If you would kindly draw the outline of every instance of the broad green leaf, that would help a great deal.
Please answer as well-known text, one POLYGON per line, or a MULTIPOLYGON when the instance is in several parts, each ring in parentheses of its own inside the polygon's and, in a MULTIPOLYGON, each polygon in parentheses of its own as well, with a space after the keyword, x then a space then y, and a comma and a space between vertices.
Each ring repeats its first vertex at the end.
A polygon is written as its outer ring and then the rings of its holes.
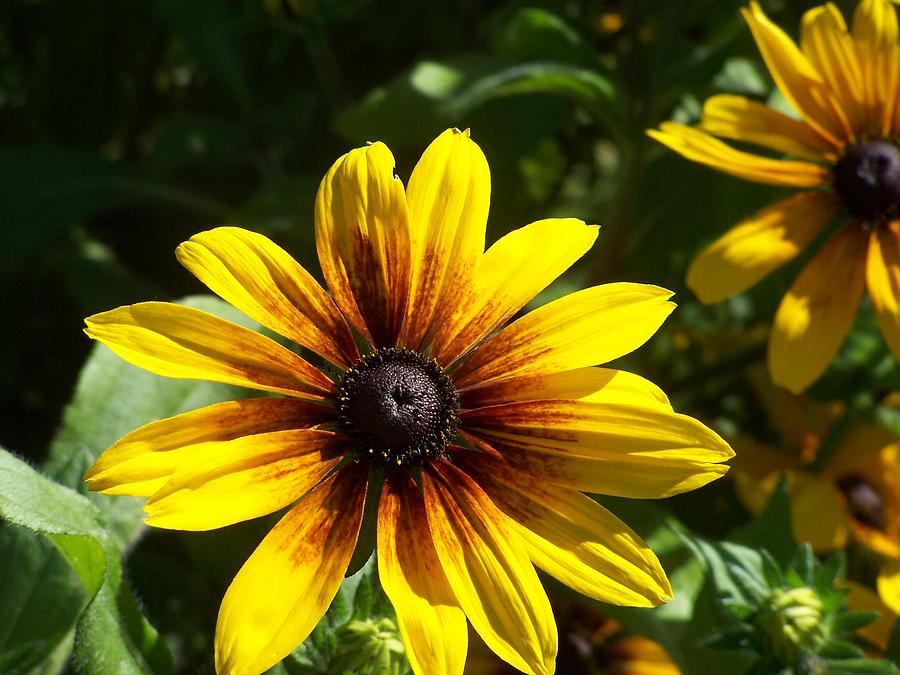
POLYGON ((87 600, 87 594, 69 564, 51 542, 22 527, 7 525, 0 527, 0 575, 3 591, 0 595, 0 673, 24 673, 51 659, 53 652, 61 646, 71 648, 64 643, 87 600))
MULTIPOLYGON (((46 473, 65 485, 85 491, 81 476, 100 453, 125 434, 147 423, 217 402, 242 398, 248 394, 245 390, 215 383, 163 378, 128 364, 105 347, 97 345, 83 368, 72 399, 64 413, 62 426, 51 446, 45 469, 46 473)), ((123 548, 133 541, 140 531, 143 518, 142 499, 89 494, 89 498, 103 514, 119 544, 123 548)), ((210 296, 196 296, 185 299, 183 303, 250 327, 258 326, 227 304, 210 296)))
POLYGON ((122 675, 171 672, 171 657, 155 631, 140 613, 130 591, 122 578, 121 553, 113 538, 104 528, 101 513, 88 499, 72 490, 52 481, 3 449, 0 453, 0 516, 14 524, 43 534, 55 543, 78 577, 89 601, 76 626, 75 657, 82 670, 90 675, 122 675))

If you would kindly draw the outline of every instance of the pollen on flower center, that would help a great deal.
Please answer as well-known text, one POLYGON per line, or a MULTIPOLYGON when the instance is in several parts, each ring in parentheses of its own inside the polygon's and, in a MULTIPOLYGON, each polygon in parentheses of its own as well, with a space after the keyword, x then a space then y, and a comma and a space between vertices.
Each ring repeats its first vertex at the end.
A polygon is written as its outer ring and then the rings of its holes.
POLYGON ((386 348, 370 353, 345 372, 339 383, 338 410, 341 429, 358 442, 360 450, 384 465, 417 466, 440 455, 455 436, 459 410, 459 397, 450 379, 436 362, 416 352, 402 348, 386 348))
POLYGON ((843 199, 846 206, 852 215, 867 218, 876 218, 882 216, 893 216, 900 208, 900 147, 891 141, 877 140, 866 143, 850 146, 836 165, 834 180, 834 188, 843 199))

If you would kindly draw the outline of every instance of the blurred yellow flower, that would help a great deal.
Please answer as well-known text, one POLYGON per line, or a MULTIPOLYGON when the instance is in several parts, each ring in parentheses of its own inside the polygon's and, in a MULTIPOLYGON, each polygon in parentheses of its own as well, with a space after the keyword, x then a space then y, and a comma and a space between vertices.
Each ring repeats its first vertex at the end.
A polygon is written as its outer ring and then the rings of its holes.
POLYGON ((484 251, 490 184, 487 161, 466 130, 443 132, 426 150, 404 189, 388 147, 377 142, 339 158, 321 183, 316 202, 316 244, 330 294, 287 253, 262 235, 229 226, 201 233, 179 247, 177 259, 213 291, 261 324, 318 355, 321 368, 261 334, 185 306, 154 302, 123 307, 88 318, 86 332, 132 363, 163 376, 214 380, 282 395, 219 404, 147 425, 127 435, 101 455, 85 476, 94 491, 147 497, 148 525, 205 531, 290 508, 239 571, 224 597, 216 630, 216 670, 229 675, 255 675, 275 665, 308 636, 335 596, 356 546, 368 493, 377 502, 377 554, 379 578, 394 607, 405 651, 416 674, 459 674, 466 658, 467 619, 495 653, 519 670, 540 675, 555 671, 557 627, 534 565, 580 592, 608 603, 652 607, 671 598, 671 586, 655 555, 631 529, 581 491, 654 499, 694 489, 724 475, 732 450, 718 435, 690 417, 676 414, 656 385, 628 372, 592 367, 631 352, 651 337, 674 307, 669 290, 620 282, 580 290, 506 323, 592 246, 598 229, 575 219, 546 219, 512 232, 484 251))
MULTIPOLYGON (((599 675, 681 675, 679 669, 662 646, 657 642, 641 635, 624 631, 619 623, 581 605, 573 603, 563 610, 566 618, 560 628, 571 648, 569 671, 590 672, 599 675)), ((464 675, 506 675, 515 672, 487 649, 481 641, 475 639, 465 668, 464 675)))
POLYGON ((782 477, 786 476, 791 503, 793 532, 797 540, 808 542, 819 554, 835 551, 854 541, 875 554, 878 561, 877 589, 882 601, 895 612, 900 613, 900 438, 883 427, 859 423, 842 435, 837 446, 819 470, 812 468, 822 443, 842 414, 842 405, 826 406, 771 388, 764 402, 769 409, 780 411, 773 419, 783 441, 783 451, 748 438, 733 439, 737 454, 733 474, 740 499, 752 513, 760 513, 782 477))
POLYGON ((837 353, 851 325, 865 288, 871 297, 885 340, 895 355, 900 355, 900 45, 896 12, 889 0, 860 0, 849 31, 839 10, 831 3, 808 10, 803 16, 799 46, 765 16, 757 1, 742 11, 777 87, 799 116, 799 120, 743 96, 719 95, 706 100, 699 128, 666 122, 648 135, 689 159, 750 181, 802 189, 798 194, 772 204, 739 223, 700 254, 689 267, 687 283, 704 303, 715 303, 754 285, 769 273, 790 261, 815 239, 837 215, 847 216, 799 275, 777 310, 769 342, 768 364, 773 380, 795 392, 802 391, 819 377, 837 353), (713 136, 758 145, 790 158, 771 158, 737 150, 713 136))

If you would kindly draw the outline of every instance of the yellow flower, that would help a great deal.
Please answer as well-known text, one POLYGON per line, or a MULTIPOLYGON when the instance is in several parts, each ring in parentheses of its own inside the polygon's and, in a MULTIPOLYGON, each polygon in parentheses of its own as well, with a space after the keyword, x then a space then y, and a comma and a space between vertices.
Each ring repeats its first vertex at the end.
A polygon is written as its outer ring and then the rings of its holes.
POLYGON ((772 204, 739 223, 700 254, 691 264, 686 281, 704 303, 714 303, 747 289, 796 256, 840 214, 843 221, 800 274, 777 310, 769 342, 768 365, 774 381, 797 393, 819 378, 841 346, 867 286, 884 337, 894 354, 900 356, 900 45, 896 12, 888 0, 860 0, 849 32, 840 11, 831 3, 807 11, 803 17, 799 47, 753 3, 742 11, 777 87, 799 115, 799 120, 741 96, 719 95, 706 100, 699 129, 667 122, 649 135, 689 159, 750 181, 802 189, 800 193, 772 204), (734 149, 713 136, 754 144, 793 158, 771 159, 734 149))
MULTIPOLYGON (((566 636, 569 647, 567 662, 569 670, 573 672, 591 672, 600 675, 680 675, 681 671, 659 643, 642 635, 625 632, 619 623, 600 614, 581 604, 573 603, 561 607, 566 619, 561 629, 566 636)), ((465 668, 464 675, 505 675, 516 672, 498 659, 476 638, 473 642, 465 668)))
POLYGON ((888 430, 869 424, 857 424, 845 434, 821 469, 813 470, 813 465, 823 440, 833 429, 840 411, 834 407, 828 408, 771 388, 771 398, 763 401, 764 405, 782 411, 774 420, 785 442, 786 453, 746 438, 734 439, 734 446, 739 450, 734 473, 738 495, 746 507, 753 513, 761 512, 782 476, 787 476, 795 539, 809 543, 820 554, 844 548, 852 540, 877 555, 877 588, 881 599, 892 611, 900 613, 900 439, 888 430))
POLYGON ((260 334, 188 307, 154 301, 123 307, 88 318, 86 332, 135 365, 164 376, 218 381, 283 395, 218 404, 141 427, 109 448, 86 474, 92 491, 147 496, 148 525, 205 531, 291 507, 242 567, 224 597, 216 630, 216 670, 233 675, 258 674, 277 663, 306 638, 335 596, 357 543, 367 492, 377 503, 377 560, 381 582, 396 611, 399 631, 415 673, 460 674, 465 660, 468 620, 497 655, 525 673, 553 673, 558 640, 552 612, 533 565, 586 595, 614 604, 654 606, 672 597, 670 585, 654 554, 626 525, 580 491, 653 499, 695 489, 724 474, 733 451, 717 435, 692 418, 676 414, 659 388, 635 374, 592 366, 629 353, 650 338, 671 311, 670 292, 654 286, 618 282, 575 292, 501 326, 591 247, 598 229, 573 219, 546 219, 512 232, 484 251, 490 184, 487 162, 467 131, 447 130, 427 148, 404 190, 388 147, 378 142, 339 158, 323 180, 316 201, 316 242, 321 265, 331 296, 283 250, 259 234, 228 226, 201 233, 179 247, 177 258, 213 291, 258 322, 319 356, 321 368, 260 334))

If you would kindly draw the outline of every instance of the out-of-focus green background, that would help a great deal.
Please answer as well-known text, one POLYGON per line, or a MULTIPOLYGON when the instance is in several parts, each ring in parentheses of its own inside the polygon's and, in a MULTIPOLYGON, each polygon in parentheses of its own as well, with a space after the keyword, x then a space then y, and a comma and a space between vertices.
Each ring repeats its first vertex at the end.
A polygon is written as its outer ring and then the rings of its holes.
MULTIPOLYGON (((319 181, 337 156, 368 141, 382 140, 394 151, 399 176, 406 179, 424 147, 446 127, 470 128, 493 172, 489 241, 528 222, 553 215, 578 217, 603 226, 595 249, 536 302, 594 283, 624 280, 657 284, 674 290, 680 308, 652 341, 622 364, 660 383, 680 409, 727 433, 775 439, 747 372, 763 364, 768 322, 802 259, 745 294, 715 307, 700 307, 682 281, 690 258, 730 225, 785 191, 745 183, 690 163, 656 145, 643 132, 667 119, 696 122, 705 96, 730 91, 781 105, 733 0, 533 2, 322 0, 5 0, 0 5, 0 291, 4 321, 0 342, 0 443, 75 489, 88 460, 123 433, 147 421, 226 397, 225 390, 161 384, 99 354, 92 359, 63 425, 61 418, 92 345, 81 331, 84 316, 123 304, 153 299, 168 300, 206 292, 174 259, 174 247, 198 231, 228 222, 266 233, 318 275, 313 229, 313 202, 319 181)), ((153 532, 136 542, 140 506, 107 507, 121 544, 129 548, 128 575, 149 618, 165 636, 180 672, 209 672, 212 628, 224 586, 265 528, 254 523, 219 533, 189 535, 153 532)), ((900 379, 865 306, 846 348, 813 393, 820 398, 878 397, 900 379)), ((725 481, 665 505, 695 531, 718 537, 747 519, 725 481)), ((802 12, 816 3, 766 0, 767 14, 795 36, 802 12)), ((839 2, 847 16, 854 5, 839 2)))

